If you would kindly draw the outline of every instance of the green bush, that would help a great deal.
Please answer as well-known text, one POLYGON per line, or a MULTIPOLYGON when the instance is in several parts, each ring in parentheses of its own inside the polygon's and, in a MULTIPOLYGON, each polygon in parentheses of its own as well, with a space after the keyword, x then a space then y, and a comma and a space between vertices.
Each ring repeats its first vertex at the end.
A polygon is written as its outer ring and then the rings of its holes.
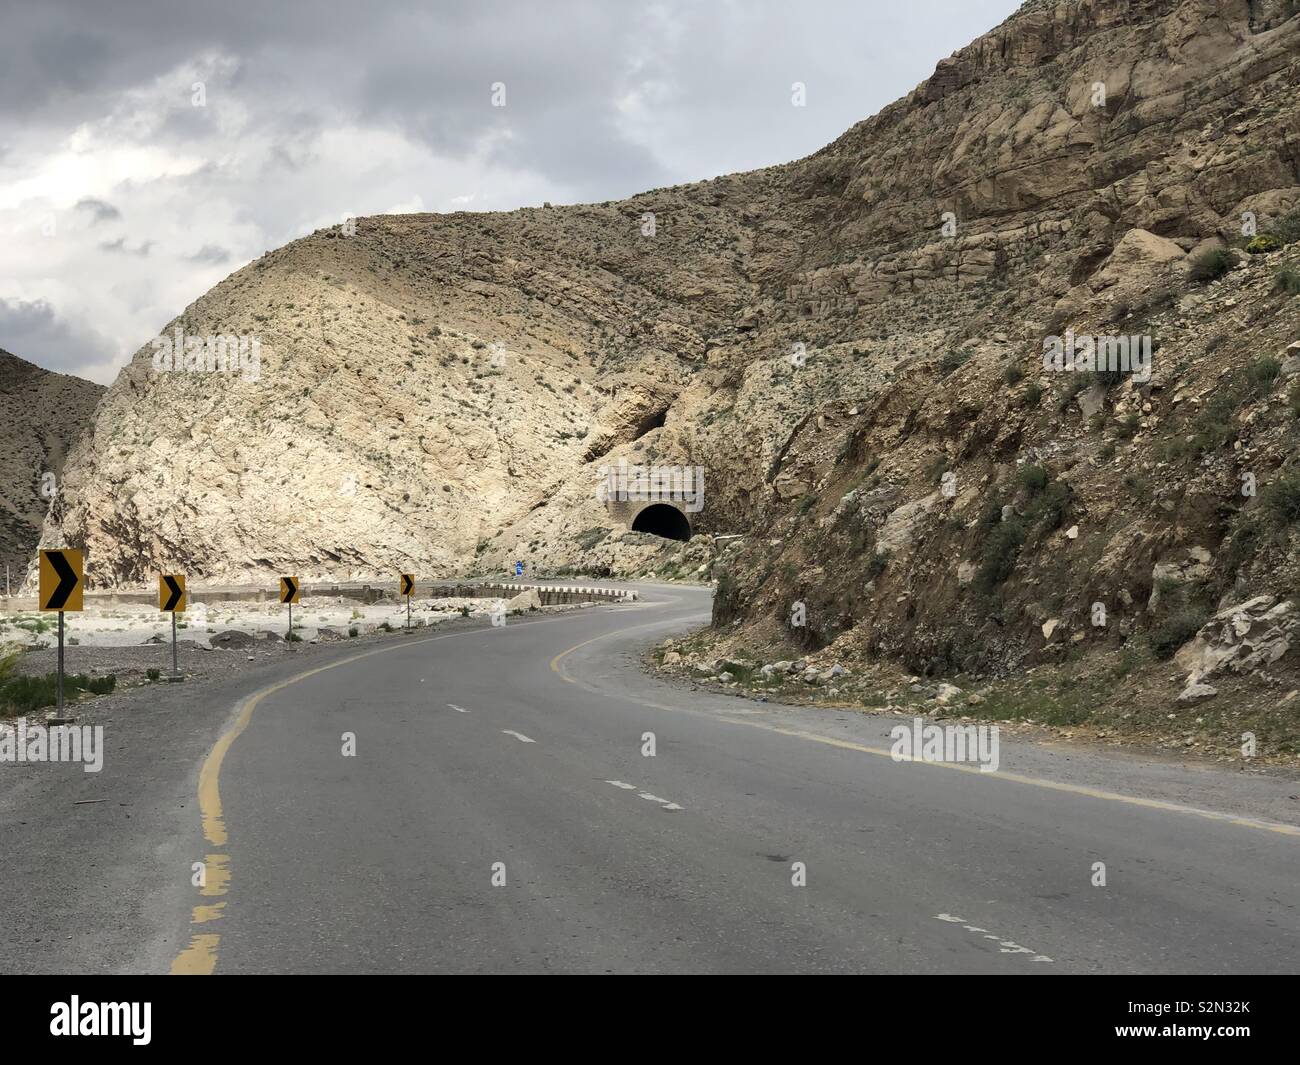
POLYGON ((727 660, 722 663, 718 673, 727 672, 731 673, 734 679, 741 684, 745 685, 750 683, 754 672, 754 667, 748 664, 727 660))
POLYGON ((1036 382, 1032 382, 1025 390, 1022 396, 1022 405, 1026 408, 1036 408, 1041 401, 1042 389, 1040 385, 1036 382))
POLYGON ((1023 370, 1019 366, 1013 365, 1009 365, 1005 372, 1005 381, 1010 386, 1014 386, 1020 382, 1024 376, 1023 370))
POLYGON ((1247 243, 1245 249, 1248 254, 1257 254, 1274 251, 1281 247, 1281 243, 1276 236, 1266 233, 1257 236, 1247 243))
POLYGON ((1034 501, 1027 512, 1026 517, 1033 525, 1038 534, 1054 531, 1063 521, 1066 509, 1072 497, 1072 490, 1066 482, 1051 480, 1034 501))
POLYGON ((1296 523, 1300 518, 1300 471, 1293 470, 1283 474, 1276 480, 1271 483, 1260 493, 1259 502, 1261 509, 1270 519, 1276 527, 1285 527, 1296 523))
MULTIPOLYGON (((56 672, 41 676, 14 676, 0 686, 0 710, 17 715, 28 714, 44 707, 57 705, 57 692, 58 678, 56 672)), ((74 699, 79 691, 86 691, 97 695, 109 694, 116 689, 116 675, 93 678, 83 674, 65 675, 64 682, 65 699, 74 699)))
POLYGON ((1050 475, 1046 469, 1039 465, 1028 465, 1020 469, 1017 476, 1019 482, 1029 496, 1033 497, 1045 489, 1050 480, 1050 475))
POLYGON ((982 560, 974 582, 976 590, 983 594, 989 594, 1009 577, 1013 570, 1018 553, 1026 538, 1026 531, 1022 520, 1014 518, 994 526, 985 547, 982 560))
POLYGON ((1300 210, 1296 210, 1277 221, 1268 232, 1271 236, 1275 237, 1282 246, 1287 246, 1300 240, 1300 210))
POLYGON ((0 646, 0 685, 2 685, 14 675, 19 660, 22 654, 22 649, 20 645, 0 646))
POLYGON ((1190 609, 1185 609, 1173 615, 1151 632, 1150 640, 1152 650, 1158 660, 1168 660, 1199 630, 1208 618, 1208 612, 1190 609))
MULTIPOLYGON (((1217 390, 1190 427, 1192 438, 1190 442, 1182 434, 1161 442, 1156 451, 1160 461, 1175 461, 1191 457, 1199 458, 1224 446, 1237 435, 1233 416, 1249 396, 1249 391, 1257 386, 1248 381, 1243 385, 1242 379, 1235 379, 1217 390)), ((1267 367, 1260 367, 1261 379, 1267 372, 1267 367)))
POLYGON ((891 555, 887 552, 876 552, 869 561, 866 568, 866 577, 867 581, 873 580, 883 572, 888 565, 891 555))
POLYGON ((1235 257, 1224 248, 1212 248, 1200 253, 1192 259, 1189 277, 1192 281, 1204 283, 1222 277, 1232 269, 1235 264, 1235 257))
POLYGON ((1300 294, 1300 270, 1290 264, 1280 268, 1275 275, 1274 286, 1274 292, 1292 295, 1300 294))
POLYGON ((971 354, 967 352, 956 350, 951 350, 942 359, 940 365, 941 374, 945 376, 955 371, 971 358, 971 354))
POLYGON ((1269 355, 1256 360, 1246 368, 1246 375, 1252 389, 1257 397, 1262 397, 1271 392, 1273 385, 1281 370, 1281 363, 1269 355))
POLYGON ((159 680, 161 676, 160 670, 156 668, 150 668, 146 670, 147 679, 151 682, 154 682, 159 680))
POLYGON ((1265 541, 1264 531, 1260 522, 1248 513, 1241 517, 1240 522, 1232 532, 1223 561, 1223 584, 1228 584, 1235 578, 1239 570, 1253 559, 1265 541))

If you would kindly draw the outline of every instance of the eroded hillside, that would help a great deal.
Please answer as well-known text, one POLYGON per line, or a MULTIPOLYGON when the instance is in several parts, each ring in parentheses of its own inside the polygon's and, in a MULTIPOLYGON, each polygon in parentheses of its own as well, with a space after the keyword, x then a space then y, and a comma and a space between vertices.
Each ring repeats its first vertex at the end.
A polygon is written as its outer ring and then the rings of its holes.
POLYGON ((49 503, 56 496, 67 453, 89 422, 104 387, 70 376, 49 372, 0 349, 0 469, 0 569, 10 567, 12 588, 17 590, 34 555, 49 503))
POLYGON ((1297 214, 1300 204, 1300 18, 1287 0, 1070 0, 1027 4, 1007 22, 948 59, 913 92, 806 160, 605 203, 482 214, 383 216, 316 233, 249 264, 192 305, 164 332, 258 338, 257 373, 160 371, 147 345, 111 389, 70 465, 63 521, 46 535, 88 547, 96 582, 133 582, 173 567, 206 578, 263 578, 291 567, 309 577, 495 569, 518 557, 551 571, 711 573, 721 580, 714 624, 732 640, 890 656, 919 671, 1005 671, 1096 643, 1113 650, 1137 638, 1189 639, 1212 611, 1259 593, 1283 602, 1295 589, 1296 300, 1297 214), (688 548, 619 527, 596 497, 599 466, 618 461, 703 466, 707 493, 694 532, 740 534, 715 562, 712 543, 697 537, 688 548), (1150 337, 1151 376, 1045 370, 1044 340, 1066 334, 1150 337))

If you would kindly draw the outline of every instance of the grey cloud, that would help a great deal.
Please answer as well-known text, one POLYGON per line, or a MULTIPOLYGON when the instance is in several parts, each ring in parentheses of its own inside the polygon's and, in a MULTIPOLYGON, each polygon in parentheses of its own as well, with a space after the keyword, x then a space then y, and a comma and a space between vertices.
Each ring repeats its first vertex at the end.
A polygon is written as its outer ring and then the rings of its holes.
POLYGON ((83 210, 90 212, 92 225, 104 221, 117 219, 121 217, 121 212, 111 204, 103 200, 92 198, 83 198, 75 204, 76 209, 83 210))
POLYGON ((147 257, 155 243, 154 241, 144 241, 135 247, 127 246, 125 237, 120 237, 115 240, 102 242, 98 246, 100 250, 110 253, 132 255, 139 257, 147 257))
MULTIPOLYGON (((113 0, 0 0, 5 5, 0 36, 0 181, 21 182, 40 172, 46 158, 70 152, 71 133, 84 129, 89 163, 102 151, 127 161, 120 182, 105 186, 102 169, 71 193, 93 230, 59 234, 75 245, 32 238, 8 295, 58 294, 61 323, 114 321, 120 330, 146 332, 208 287, 214 273, 349 213, 362 214, 417 202, 438 210, 471 193, 474 209, 510 209, 525 203, 598 201, 797 158, 816 150, 928 77, 937 61, 1013 12, 1018 0, 912 0, 907 4, 845 0, 546 0, 373 0, 360 9, 353 0, 113 0), (130 236, 107 241, 95 225, 130 218, 130 236), (807 82, 809 106, 790 107, 790 83, 807 82), (207 106, 191 106, 191 81, 205 82, 207 106), (506 85, 507 107, 491 107, 492 83, 506 85), (113 278, 104 284, 102 255, 114 255, 113 278), (356 130, 364 151, 338 135, 356 130)), ((126 346, 100 348, 100 366, 126 346)))
POLYGON ((0 348, 29 361, 60 372, 82 373, 85 367, 100 362, 112 346, 104 339, 74 323, 62 319, 51 304, 43 300, 29 301, 10 301, 0 298, 0 348))
POLYGON ((231 254, 228 250, 217 245, 205 244, 195 253, 186 258, 190 262, 211 265, 222 265, 230 260, 231 254))

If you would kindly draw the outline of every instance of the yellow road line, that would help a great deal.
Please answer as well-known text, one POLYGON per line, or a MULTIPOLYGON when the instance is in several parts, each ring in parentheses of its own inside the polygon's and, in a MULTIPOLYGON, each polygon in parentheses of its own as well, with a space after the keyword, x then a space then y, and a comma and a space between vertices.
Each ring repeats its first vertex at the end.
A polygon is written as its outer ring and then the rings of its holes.
MULTIPOLYGON (((1005 781, 1139 807, 1193 815, 1205 819, 1300 838, 1300 826, 1292 825, 1200 808, 1167 801, 1126 795, 1101 789, 1001 771, 995 773, 981 772, 978 767, 946 762, 930 762, 913 759, 902 759, 922 766, 972 773, 981 778, 1005 781)), ((562 663, 570 654, 597 641, 648 626, 638 626, 603 634, 575 645, 551 658, 550 668, 564 680, 597 694, 655 708, 707 717, 727 724, 755 728, 807 741, 898 761, 891 751, 741 717, 726 716, 658 703, 628 695, 606 692, 576 680, 565 672, 562 663)))
MULTIPOLYGON (((329 664, 310 669, 264 688, 248 696, 239 706, 234 725, 220 737, 208 754, 201 769, 198 790, 198 800, 205 839, 215 847, 225 847, 228 841, 220 797, 219 778, 224 759, 233 744, 247 727, 256 708, 266 697, 320 673, 376 655, 431 642, 479 634, 491 630, 476 629, 402 642, 352 655, 329 664)), ((220 936, 209 929, 197 931, 197 927, 219 920, 226 905, 206 903, 193 906, 191 918, 191 943, 173 959, 170 972, 174 975, 210 975, 216 967, 220 936)), ((207 875, 201 894, 208 898, 227 895, 230 882, 230 859, 228 854, 218 853, 206 855, 207 875)), ((555 622, 563 618, 553 618, 516 622, 510 628, 555 622)))

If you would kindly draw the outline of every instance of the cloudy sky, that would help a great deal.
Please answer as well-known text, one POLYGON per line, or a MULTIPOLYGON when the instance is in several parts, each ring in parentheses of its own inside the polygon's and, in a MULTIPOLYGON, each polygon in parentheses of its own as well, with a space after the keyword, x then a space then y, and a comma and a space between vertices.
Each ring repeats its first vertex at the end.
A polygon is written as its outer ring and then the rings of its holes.
POLYGON ((261 252, 349 215, 420 211, 490 210, 621 198, 641 190, 777 163, 809 154, 928 77, 937 61, 997 24, 1018 6, 1017 0, 328 0, 0 0, 0 347, 43 366, 109 383, 126 359, 194 298, 261 252), (791 106, 792 83, 806 84, 806 107, 791 106), (492 106, 495 83, 505 86, 505 107, 492 106))

